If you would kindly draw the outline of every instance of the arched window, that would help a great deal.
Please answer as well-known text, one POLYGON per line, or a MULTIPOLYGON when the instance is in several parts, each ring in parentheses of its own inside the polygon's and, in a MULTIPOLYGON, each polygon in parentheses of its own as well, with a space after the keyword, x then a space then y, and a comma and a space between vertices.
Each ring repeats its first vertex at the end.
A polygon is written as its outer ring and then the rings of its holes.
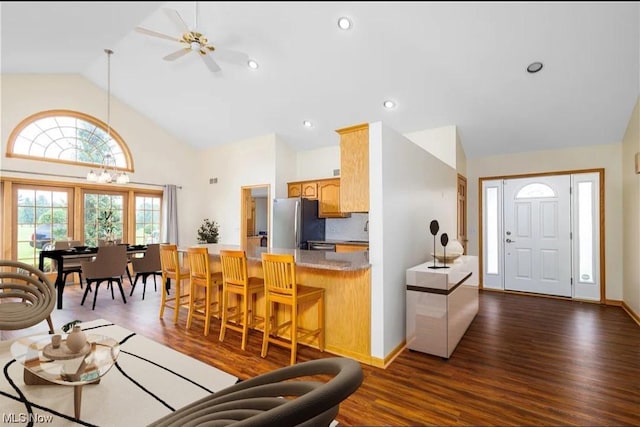
POLYGON ((116 169, 134 172, 133 161, 128 148, 118 133, 100 120, 86 114, 69 110, 51 110, 38 113, 24 119, 13 131, 10 136, 7 151, 7 157, 17 157, 73 164, 103 166, 106 157, 111 163, 112 168, 114 161, 116 169))
POLYGON ((534 183, 523 186, 518 192, 515 199, 532 198, 547 198, 556 197, 556 193, 552 188, 545 184, 539 183, 534 183))

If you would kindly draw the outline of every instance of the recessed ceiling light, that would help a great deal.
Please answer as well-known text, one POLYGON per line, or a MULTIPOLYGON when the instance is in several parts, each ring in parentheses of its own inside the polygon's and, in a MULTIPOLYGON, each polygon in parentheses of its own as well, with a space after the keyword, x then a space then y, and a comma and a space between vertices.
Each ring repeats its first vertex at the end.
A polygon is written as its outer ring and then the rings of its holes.
POLYGON ((527 72, 532 73, 536 73, 540 71, 543 67, 543 64, 540 62, 532 62, 527 68, 527 72))
POLYGON ((256 69, 260 66, 259 65, 255 60, 251 59, 250 59, 247 64, 249 68, 254 69, 256 69))
POLYGON ((396 107, 396 103, 394 101, 390 100, 387 100, 383 102, 383 104, 384 108, 388 109, 392 109, 396 107))
POLYGON ((340 29, 344 30, 348 30, 351 28, 352 24, 351 20, 349 18, 345 17, 342 17, 338 19, 338 25, 340 29))
POLYGON ((312 122, 308 120, 304 120, 303 122, 303 126, 308 127, 306 128, 310 128, 313 127, 313 123, 312 122))

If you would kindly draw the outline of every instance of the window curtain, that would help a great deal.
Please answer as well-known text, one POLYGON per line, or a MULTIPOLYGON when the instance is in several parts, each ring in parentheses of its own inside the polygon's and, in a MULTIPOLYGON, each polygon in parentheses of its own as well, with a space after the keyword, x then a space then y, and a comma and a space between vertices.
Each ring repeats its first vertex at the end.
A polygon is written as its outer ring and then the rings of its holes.
POLYGON ((165 185, 163 190, 162 227, 163 232, 162 237, 162 242, 169 243, 178 244, 178 229, 177 206, 177 185, 165 185))

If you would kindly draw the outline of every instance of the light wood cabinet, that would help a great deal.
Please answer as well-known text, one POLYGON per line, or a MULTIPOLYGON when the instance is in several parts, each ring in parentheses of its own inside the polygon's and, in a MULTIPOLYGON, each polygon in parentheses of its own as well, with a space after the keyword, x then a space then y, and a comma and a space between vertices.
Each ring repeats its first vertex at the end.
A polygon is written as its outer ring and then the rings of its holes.
POLYGON ((319 202, 318 213, 319 217, 324 218, 337 218, 349 217, 351 213, 344 213, 341 211, 340 200, 340 181, 339 177, 334 179, 323 180, 317 182, 318 188, 318 198, 319 202))
POLYGON ((303 182, 302 185, 302 197, 307 199, 316 200, 318 195, 317 190, 317 184, 314 180, 314 182, 303 182))
POLYGON ((336 248, 335 252, 350 252, 365 251, 369 249, 368 245, 361 245, 341 244, 336 244, 336 248))
POLYGON ((302 184, 300 183, 288 183, 288 196, 289 198, 296 197, 301 197, 302 193, 302 184))
POLYGON ((340 136, 341 177, 340 200, 340 207, 343 212, 369 212, 369 135, 368 124, 363 124, 346 128, 335 130, 340 136))

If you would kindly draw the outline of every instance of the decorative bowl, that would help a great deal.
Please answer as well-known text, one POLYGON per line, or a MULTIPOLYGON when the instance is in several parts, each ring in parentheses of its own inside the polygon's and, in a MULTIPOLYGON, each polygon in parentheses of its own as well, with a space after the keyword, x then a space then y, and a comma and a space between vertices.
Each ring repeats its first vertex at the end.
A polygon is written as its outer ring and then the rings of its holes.
POLYGON ((74 246, 74 249, 77 251, 85 251, 90 247, 86 246, 74 246))
POLYGON ((454 261, 462 255, 456 253, 452 254, 446 253, 446 257, 442 254, 437 254, 431 253, 431 255, 436 257, 435 258, 440 262, 445 262, 450 263, 454 261))

